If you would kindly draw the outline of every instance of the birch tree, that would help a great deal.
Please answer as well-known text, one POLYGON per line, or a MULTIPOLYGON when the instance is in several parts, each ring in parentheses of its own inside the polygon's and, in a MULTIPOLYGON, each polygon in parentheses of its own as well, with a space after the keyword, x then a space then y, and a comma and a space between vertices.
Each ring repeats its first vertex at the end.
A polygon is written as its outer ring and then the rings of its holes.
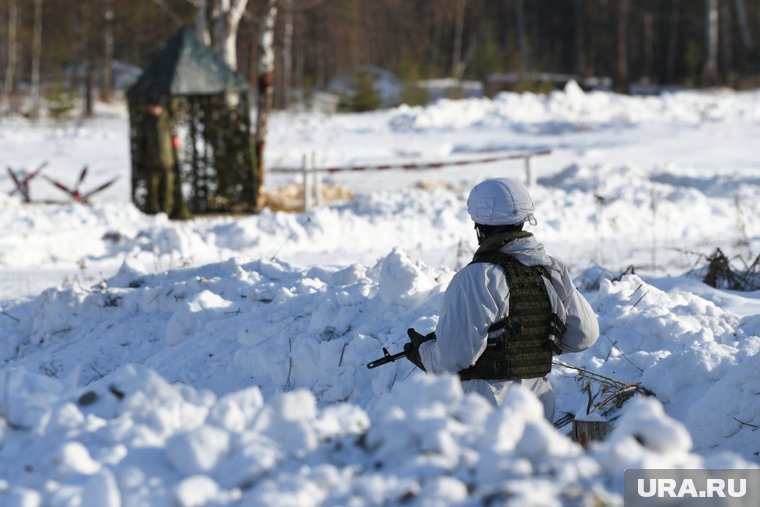
POLYGON ((524 0, 516 0, 515 4, 516 12, 516 19, 519 51, 521 72, 525 73, 529 71, 530 67, 527 34, 525 20, 525 5, 524 0))
POLYGON ((753 42, 749 24, 744 0, 734 0, 734 8, 737 18, 740 30, 741 40, 746 50, 752 49, 753 46, 753 42))
MULTIPOLYGON (((233 69, 237 69, 237 52, 236 47, 238 27, 246 8, 248 0, 210 0, 211 12, 211 34, 212 46, 228 65, 233 69)), ((205 2, 199 2, 202 6, 205 2)))
POLYGON ((114 55, 114 35, 113 31, 114 15, 113 0, 104 0, 104 8, 103 19, 104 25, 103 36, 104 50, 102 74, 102 80, 100 92, 101 98, 104 102, 110 102, 113 90, 113 84, 112 67, 114 55))
POLYGON ((195 0, 196 11, 195 12, 195 32, 199 39, 203 41, 206 45, 211 45, 211 40, 208 23, 208 5, 207 0, 195 0))
POLYGON ((266 0, 261 18, 258 51, 257 107, 255 145, 255 151, 259 186, 263 186, 265 174, 265 166, 264 159, 269 116, 272 108, 273 98, 273 86, 275 61, 274 50, 274 34, 277 12, 276 0, 266 0))
POLYGON ((718 0, 705 0, 705 61, 703 69, 703 77, 705 84, 714 85, 717 80, 717 70, 719 21, 719 9, 718 0))
POLYGON ((464 25, 466 9, 466 0, 456 0, 456 12, 454 38, 454 43, 451 74, 454 79, 461 80, 464 68, 463 57, 463 51, 464 25))
POLYGON ((293 0, 283 0, 283 13, 284 17, 281 58, 281 63, 282 67, 280 72, 281 80, 278 87, 279 91, 279 103, 280 107, 287 108, 289 104, 289 96, 292 83, 292 53, 294 33, 294 23, 293 0))
POLYGON ((34 20, 32 50, 31 94, 31 101, 30 116, 35 119, 38 118, 40 109, 40 73, 42 50, 42 0, 34 0, 34 20))
POLYGON ((14 90, 18 51, 18 36, 17 32, 18 22, 18 8, 16 0, 9 0, 8 21, 7 39, 8 43, 7 64, 4 79, 3 96, 0 105, 4 109, 10 108, 10 98, 14 90))
POLYGON ((616 21, 617 43, 615 77, 615 88, 621 92, 627 92, 629 77, 628 68, 628 26, 630 6, 630 0, 619 0, 617 4, 616 21))

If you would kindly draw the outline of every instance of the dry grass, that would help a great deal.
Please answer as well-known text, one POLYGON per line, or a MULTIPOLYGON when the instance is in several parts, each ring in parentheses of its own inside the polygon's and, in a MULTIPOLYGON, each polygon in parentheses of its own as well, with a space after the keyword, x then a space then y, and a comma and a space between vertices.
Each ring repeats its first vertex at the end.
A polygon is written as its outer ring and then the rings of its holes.
POLYGON ((744 264, 745 269, 736 269, 732 267, 728 258, 718 247, 711 256, 706 257, 707 264, 704 277, 703 282, 710 286, 725 289, 740 291, 754 291, 760 289, 760 256, 756 257, 752 263, 748 263, 739 257, 738 259, 744 264))
MULTIPOLYGON (((263 189, 260 198, 260 208, 267 208, 273 211, 300 212, 304 211, 303 196, 303 188, 301 185, 293 184, 282 187, 263 189)), ((348 187, 336 185, 323 184, 321 188, 322 196, 322 202, 327 204, 331 203, 352 201, 355 197, 355 192, 348 187)))

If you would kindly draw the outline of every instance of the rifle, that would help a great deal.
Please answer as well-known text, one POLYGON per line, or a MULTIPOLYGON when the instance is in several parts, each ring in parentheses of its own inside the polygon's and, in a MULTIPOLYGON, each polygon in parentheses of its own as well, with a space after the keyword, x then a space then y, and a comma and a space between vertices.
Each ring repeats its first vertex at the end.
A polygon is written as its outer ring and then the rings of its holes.
MULTIPOLYGON (((407 353, 405 350, 395 354, 390 354, 386 347, 382 347, 383 357, 367 363, 367 368, 370 369, 389 363, 393 362, 402 358, 406 357, 407 353)), ((409 333, 415 333, 421 343, 435 339, 435 334, 431 333, 427 335, 422 335, 410 328, 409 333)))
POLYGON ((385 346, 382 349, 383 353, 383 357, 373 361, 367 363, 367 368, 370 369, 392 362, 402 358, 406 357, 406 352, 404 351, 391 355, 385 346))

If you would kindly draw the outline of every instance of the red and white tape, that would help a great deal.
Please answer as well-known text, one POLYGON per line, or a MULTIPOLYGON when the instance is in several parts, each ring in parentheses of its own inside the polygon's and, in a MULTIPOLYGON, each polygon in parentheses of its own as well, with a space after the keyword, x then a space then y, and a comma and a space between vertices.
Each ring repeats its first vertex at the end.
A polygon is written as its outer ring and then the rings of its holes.
MULTIPOLYGON (((329 173, 344 172, 377 171, 398 169, 405 170, 415 170, 438 169, 448 167, 490 163, 504 160, 517 159, 524 159, 536 156, 541 156, 551 154, 551 150, 547 149, 533 152, 515 153, 484 158, 415 163, 391 164, 338 167, 308 168, 308 172, 325 172, 329 173)), ((302 169, 273 168, 268 171, 271 173, 291 173, 304 170, 302 169)))

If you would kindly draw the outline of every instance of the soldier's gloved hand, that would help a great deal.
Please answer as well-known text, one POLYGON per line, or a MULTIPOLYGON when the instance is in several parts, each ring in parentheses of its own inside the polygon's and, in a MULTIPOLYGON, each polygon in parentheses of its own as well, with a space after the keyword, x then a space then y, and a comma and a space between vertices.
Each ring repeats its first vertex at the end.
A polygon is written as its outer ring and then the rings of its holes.
POLYGON ((435 331, 427 334, 428 335, 423 335, 418 332, 413 328, 409 328, 407 331, 408 336, 413 344, 415 344, 418 349, 419 345, 427 341, 436 339, 435 331))
POLYGON ((409 342, 404 345, 403 349, 406 354, 406 359, 419 368, 424 371, 426 371, 421 359, 419 352, 419 344, 415 344, 414 342, 409 342))
POLYGON ((426 335, 422 335, 413 328, 409 328, 407 331, 408 336, 412 342, 405 344, 404 351, 408 360, 424 371, 426 370, 420 358, 419 349, 420 345, 425 342, 436 338, 434 331, 426 335))

